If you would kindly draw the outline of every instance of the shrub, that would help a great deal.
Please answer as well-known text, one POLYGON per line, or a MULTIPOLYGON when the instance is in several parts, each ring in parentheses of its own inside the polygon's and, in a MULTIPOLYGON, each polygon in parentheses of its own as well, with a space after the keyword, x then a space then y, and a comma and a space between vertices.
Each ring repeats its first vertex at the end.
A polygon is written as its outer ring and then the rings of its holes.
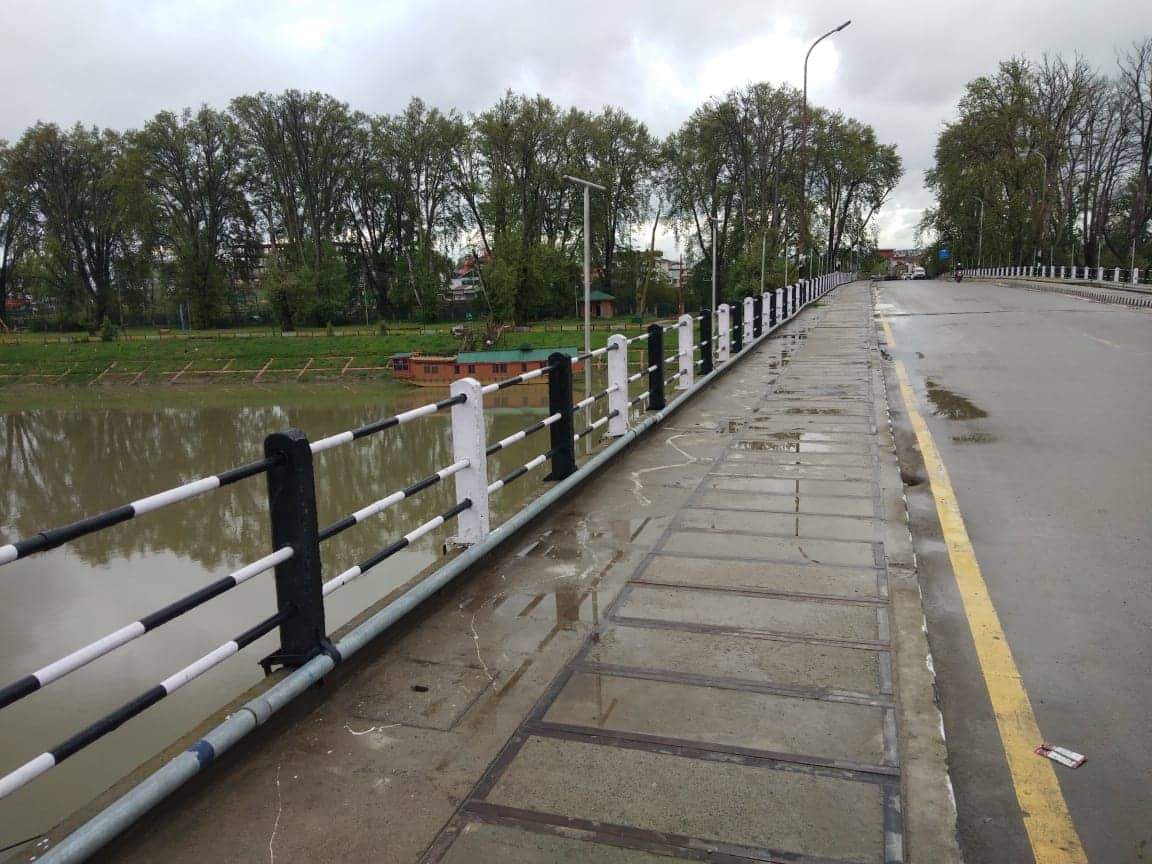
POLYGON ((119 329, 114 325, 109 316, 105 315, 100 328, 100 335, 101 341, 106 342, 117 341, 119 334, 119 329))

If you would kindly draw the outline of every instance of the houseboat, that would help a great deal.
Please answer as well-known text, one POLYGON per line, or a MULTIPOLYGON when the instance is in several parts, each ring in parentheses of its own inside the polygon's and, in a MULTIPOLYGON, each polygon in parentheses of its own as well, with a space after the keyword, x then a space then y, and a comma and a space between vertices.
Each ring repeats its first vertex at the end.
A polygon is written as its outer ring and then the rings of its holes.
MULTIPOLYGON (((546 366, 550 355, 558 352, 570 357, 579 356, 577 348, 550 348, 525 350, 498 350, 463 352, 453 356, 424 355, 417 352, 395 354, 390 358, 394 379, 422 386, 446 387, 459 378, 471 377, 483 384, 495 383, 546 366)), ((524 383, 533 384, 547 384, 548 376, 541 376, 524 383)), ((573 373, 583 372, 583 360, 572 364, 573 373)))

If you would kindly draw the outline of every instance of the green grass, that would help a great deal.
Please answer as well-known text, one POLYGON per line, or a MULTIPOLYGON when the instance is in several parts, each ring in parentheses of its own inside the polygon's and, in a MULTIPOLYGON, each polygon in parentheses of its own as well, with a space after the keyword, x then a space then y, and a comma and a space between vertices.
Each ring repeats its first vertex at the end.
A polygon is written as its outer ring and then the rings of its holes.
MULTIPOLYGON (((170 380, 176 373, 232 383, 252 380, 263 370, 262 382, 294 380, 298 372, 308 367, 302 378, 378 376, 393 353, 417 351, 427 354, 455 354, 461 347, 460 339, 451 335, 449 324, 424 329, 413 325, 399 325, 381 333, 363 328, 337 328, 330 337, 323 329, 298 332, 295 336, 286 336, 266 330, 202 331, 163 334, 153 329, 133 330, 115 343, 80 334, 68 339, 55 334, 9 334, 0 339, 0 386, 25 385, 86 384, 96 379, 109 384, 144 383, 170 380)), ((582 347, 582 321, 545 321, 526 329, 508 330, 496 347, 513 349, 529 343, 533 348, 582 347)), ((603 346, 611 333, 635 334, 645 329, 626 318, 597 322, 591 334, 593 347, 603 346)))

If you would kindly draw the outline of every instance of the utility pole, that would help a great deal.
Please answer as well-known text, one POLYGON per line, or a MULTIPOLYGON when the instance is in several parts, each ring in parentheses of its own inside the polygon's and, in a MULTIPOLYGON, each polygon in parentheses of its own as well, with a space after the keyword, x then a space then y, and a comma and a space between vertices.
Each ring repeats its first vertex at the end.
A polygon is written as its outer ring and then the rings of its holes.
POLYGON ((718 219, 714 214, 709 217, 712 228, 712 273, 711 308, 716 315, 717 287, 717 255, 716 251, 717 235, 717 225, 718 219))
MULTIPOLYGON (((584 355, 591 353, 590 321, 591 246, 590 239, 590 189, 595 189, 599 191, 606 191, 604 187, 576 177, 565 175, 565 179, 583 186, 584 246, 584 355)), ((591 378, 590 359, 586 359, 584 368, 585 398, 591 396, 591 378)), ((585 413, 590 420, 590 409, 586 409, 585 413)))

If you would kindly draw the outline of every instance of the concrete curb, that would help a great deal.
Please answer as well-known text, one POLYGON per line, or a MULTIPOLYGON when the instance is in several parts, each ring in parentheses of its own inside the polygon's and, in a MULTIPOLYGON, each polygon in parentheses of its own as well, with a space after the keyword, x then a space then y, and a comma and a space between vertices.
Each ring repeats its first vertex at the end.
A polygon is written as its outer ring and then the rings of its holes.
POLYGON ((963 858, 958 844, 956 803, 947 765, 948 756, 943 721, 936 698, 935 674, 926 628, 923 603, 892 426, 892 411, 885 366, 880 357, 881 335, 875 330, 873 381, 875 420, 878 435, 880 495, 886 522, 885 546, 892 619, 892 644, 894 675, 898 683, 897 720, 901 745, 903 819, 907 864, 961 864, 963 858))
POLYGON ((1152 292, 1120 286, 1107 286, 1097 283, 1075 283, 1076 287, 1072 287, 1065 283, 1057 283, 1040 280, 1008 279, 1001 278, 994 280, 998 283, 1009 287, 1046 293, 1056 293, 1101 302, 1127 306, 1133 308, 1152 308, 1152 292))

